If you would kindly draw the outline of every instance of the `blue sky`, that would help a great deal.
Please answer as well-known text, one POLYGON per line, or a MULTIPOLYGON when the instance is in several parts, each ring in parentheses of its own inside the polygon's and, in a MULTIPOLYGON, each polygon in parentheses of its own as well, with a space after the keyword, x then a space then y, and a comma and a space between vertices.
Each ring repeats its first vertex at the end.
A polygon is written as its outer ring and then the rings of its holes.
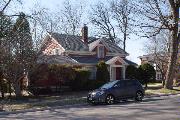
MULTIPOLYGON (((14 5, 12 2, 10 7, 13 8, 14 8, 12 12, 16 13, 20 11, 26 11, 24 12, 29 13, 32 8, 33 8, 36 3, 38 3, 43 7, 49 8, 50 11, 56 11, 60 8, 62 8, 62 3, 66 0, 23 0, 23 5, 14 5)), ((126 50, 129 54, 128 59, 139 64, 140 64, 140 61, 138 57, 146 53, 143 50, 143 45, 144 45, 146 41, 145 38, 140 38, 134 35, 131 35, 130 39, 127 42, 127 46, 126 50)), ((86 9, 90 8, 90 6, 98 2, 97 0, 71 0, 75 5, 76 3, 76 1, 83 3, 86 7, 86 9)), ((105 0, 98 0, 101 1, 107 1, 105 0)), ((88 30, 91 31, 91 29, 88 30)))

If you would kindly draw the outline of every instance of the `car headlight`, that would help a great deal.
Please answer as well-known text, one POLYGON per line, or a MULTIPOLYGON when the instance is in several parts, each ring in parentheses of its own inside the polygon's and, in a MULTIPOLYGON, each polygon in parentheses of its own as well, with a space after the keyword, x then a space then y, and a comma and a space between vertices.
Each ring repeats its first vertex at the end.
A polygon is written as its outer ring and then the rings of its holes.
POLYGON ((94 92, 91 93, 93 96, 97 94, 94 92))
POLYGON ((96 93, 97 95, 101 95, 105 93, 104 91, 100 91, 96 93))

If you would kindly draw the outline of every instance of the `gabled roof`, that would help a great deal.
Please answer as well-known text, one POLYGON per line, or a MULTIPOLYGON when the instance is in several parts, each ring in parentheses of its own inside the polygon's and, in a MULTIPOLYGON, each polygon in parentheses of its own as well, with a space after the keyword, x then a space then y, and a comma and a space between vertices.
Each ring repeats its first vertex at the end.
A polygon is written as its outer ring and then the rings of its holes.
POLYGON ((93 51, 95 47, 99 45, 100 43, 103 44, 109 51, 109 48, 108 43, 107 45, 103 38, 101 38, 93 42, 88 45, 89 47, 89 51, 93 51))
POLYGON ((106 61, 106 64, 113 64, 118 61, 122 63, 123 65, 127 65, 129 64, 125 62, 124 59, 120 58, 122 57, 117 56, 110 59, 111 60, 106 61))
POLYGON ((128 53, 121 48, 115 43, 113 43, 108 39, 104 37, 102 38, 97 40, 91 41, 89 41, 89 50, 95 49, 93 48, 96 46, 98 46, 96 45, 100 43, 98 42, 102 42, 105 46, 107 49, 108 47, 109 52, 113 53, 117 53, 129 55, 128 53))
POLYGON ((55 39, 65 50, 76 51, 89 51, 89 50, 91 51, 94 47, 95 46, 100 42, 103 43, 108 50, 108 52, 114 53, 118 53, 128 55, 128 53, 126 52, 117 45, 114 43, 113 43, 108 39, 104 37, 100 39, 93 37, 88 37, 88 44, 87 44, 82 41, 82 37, 81 36, 73 35, 64 34, 54 33, 49 33, 48 37, 45 38, 51 38, 51 37, 55 39))
POLYGON ((105 38, 103 38, 104 40, 108 45, 110 49, 110 52, 115 53, 119 53, 129 55, 128 53, 121 48, 115 43, 112 43, 109 39, 105 38))
MULTIPOLYGON (((89 51, 89 49, 88 45, 81 40, 82 38, 81 36, 73 35, 64 34, 54 33, 50 33, 51 37, 52 37, 58 41, 65 50, 80 51, 89 51)), ((97 38, 92 37, 89 37, 88 40, 88 41, 92 41, 97 38)))

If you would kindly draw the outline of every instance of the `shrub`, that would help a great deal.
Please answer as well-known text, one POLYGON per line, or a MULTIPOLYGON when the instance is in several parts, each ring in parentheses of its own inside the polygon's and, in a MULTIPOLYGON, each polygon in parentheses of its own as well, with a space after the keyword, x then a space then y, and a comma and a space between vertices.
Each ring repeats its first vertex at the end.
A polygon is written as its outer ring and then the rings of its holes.
POLYGON ((102 81, 100 82, 105 83, 109 81, 110 79, 109 71, 108 71, 106 63, 104 61, 100 61, 96 66, 97 67, 96 76, 96 80, 98 81, 102 81))
POLYGON ((147 63, 146 64, 140 65, 138 69, 137 79, 138 77, 139 80, 143 80, 140 82, 146 84, 146 88, 147 87, 147 83, 151 82, 155 82, 155 78, 156 72, 153 66, 147 63))
POLYGON ((72 89, 75 90, 86 90, 87 88, 87 83, 89 80, 90 75, 90 71, 82 69, 75 69, 75 71, 76 75, 75 80, 72 80, 71 85, 72 89))
POLYGON ((72 66, 65 65, 53 64, 51 65, 49 65, 49 79, 54 80, 55 82, 55 84, 60 84, 58 85, 67 84, 70 82, 68 81, 74 80, 76 75, 75 72, 75 71, 72 67, 72 66))
POLYGON ((98 88, 104 84, 102 81, 96 80, 89 80, 87 83, 87 88, 86 86, 87 90, 93 90, 98 88))
POLYGON ((137 68, 135 66, 131 65, 129 65, 128 67, 127 65, 126 72, 126 78, 129 79, 135 79, 136 77, 137 72, 137 68))

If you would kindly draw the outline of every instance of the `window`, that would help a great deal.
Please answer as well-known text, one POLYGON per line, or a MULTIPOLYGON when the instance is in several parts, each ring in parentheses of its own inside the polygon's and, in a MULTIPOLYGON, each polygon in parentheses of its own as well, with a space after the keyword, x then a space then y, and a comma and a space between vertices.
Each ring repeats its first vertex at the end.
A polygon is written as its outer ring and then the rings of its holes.
POLYGON ((162 79, 162 75, 159 73, 157 73, 156 78, 157 80, 161 80, 162 79))
POLYGON ((104 58, 104 46, 99 46, 98 49, 98 58, 104 58))
POLYGON ((58 49, 54 49, 54 55, 60 55, 60 50, 58 49))

